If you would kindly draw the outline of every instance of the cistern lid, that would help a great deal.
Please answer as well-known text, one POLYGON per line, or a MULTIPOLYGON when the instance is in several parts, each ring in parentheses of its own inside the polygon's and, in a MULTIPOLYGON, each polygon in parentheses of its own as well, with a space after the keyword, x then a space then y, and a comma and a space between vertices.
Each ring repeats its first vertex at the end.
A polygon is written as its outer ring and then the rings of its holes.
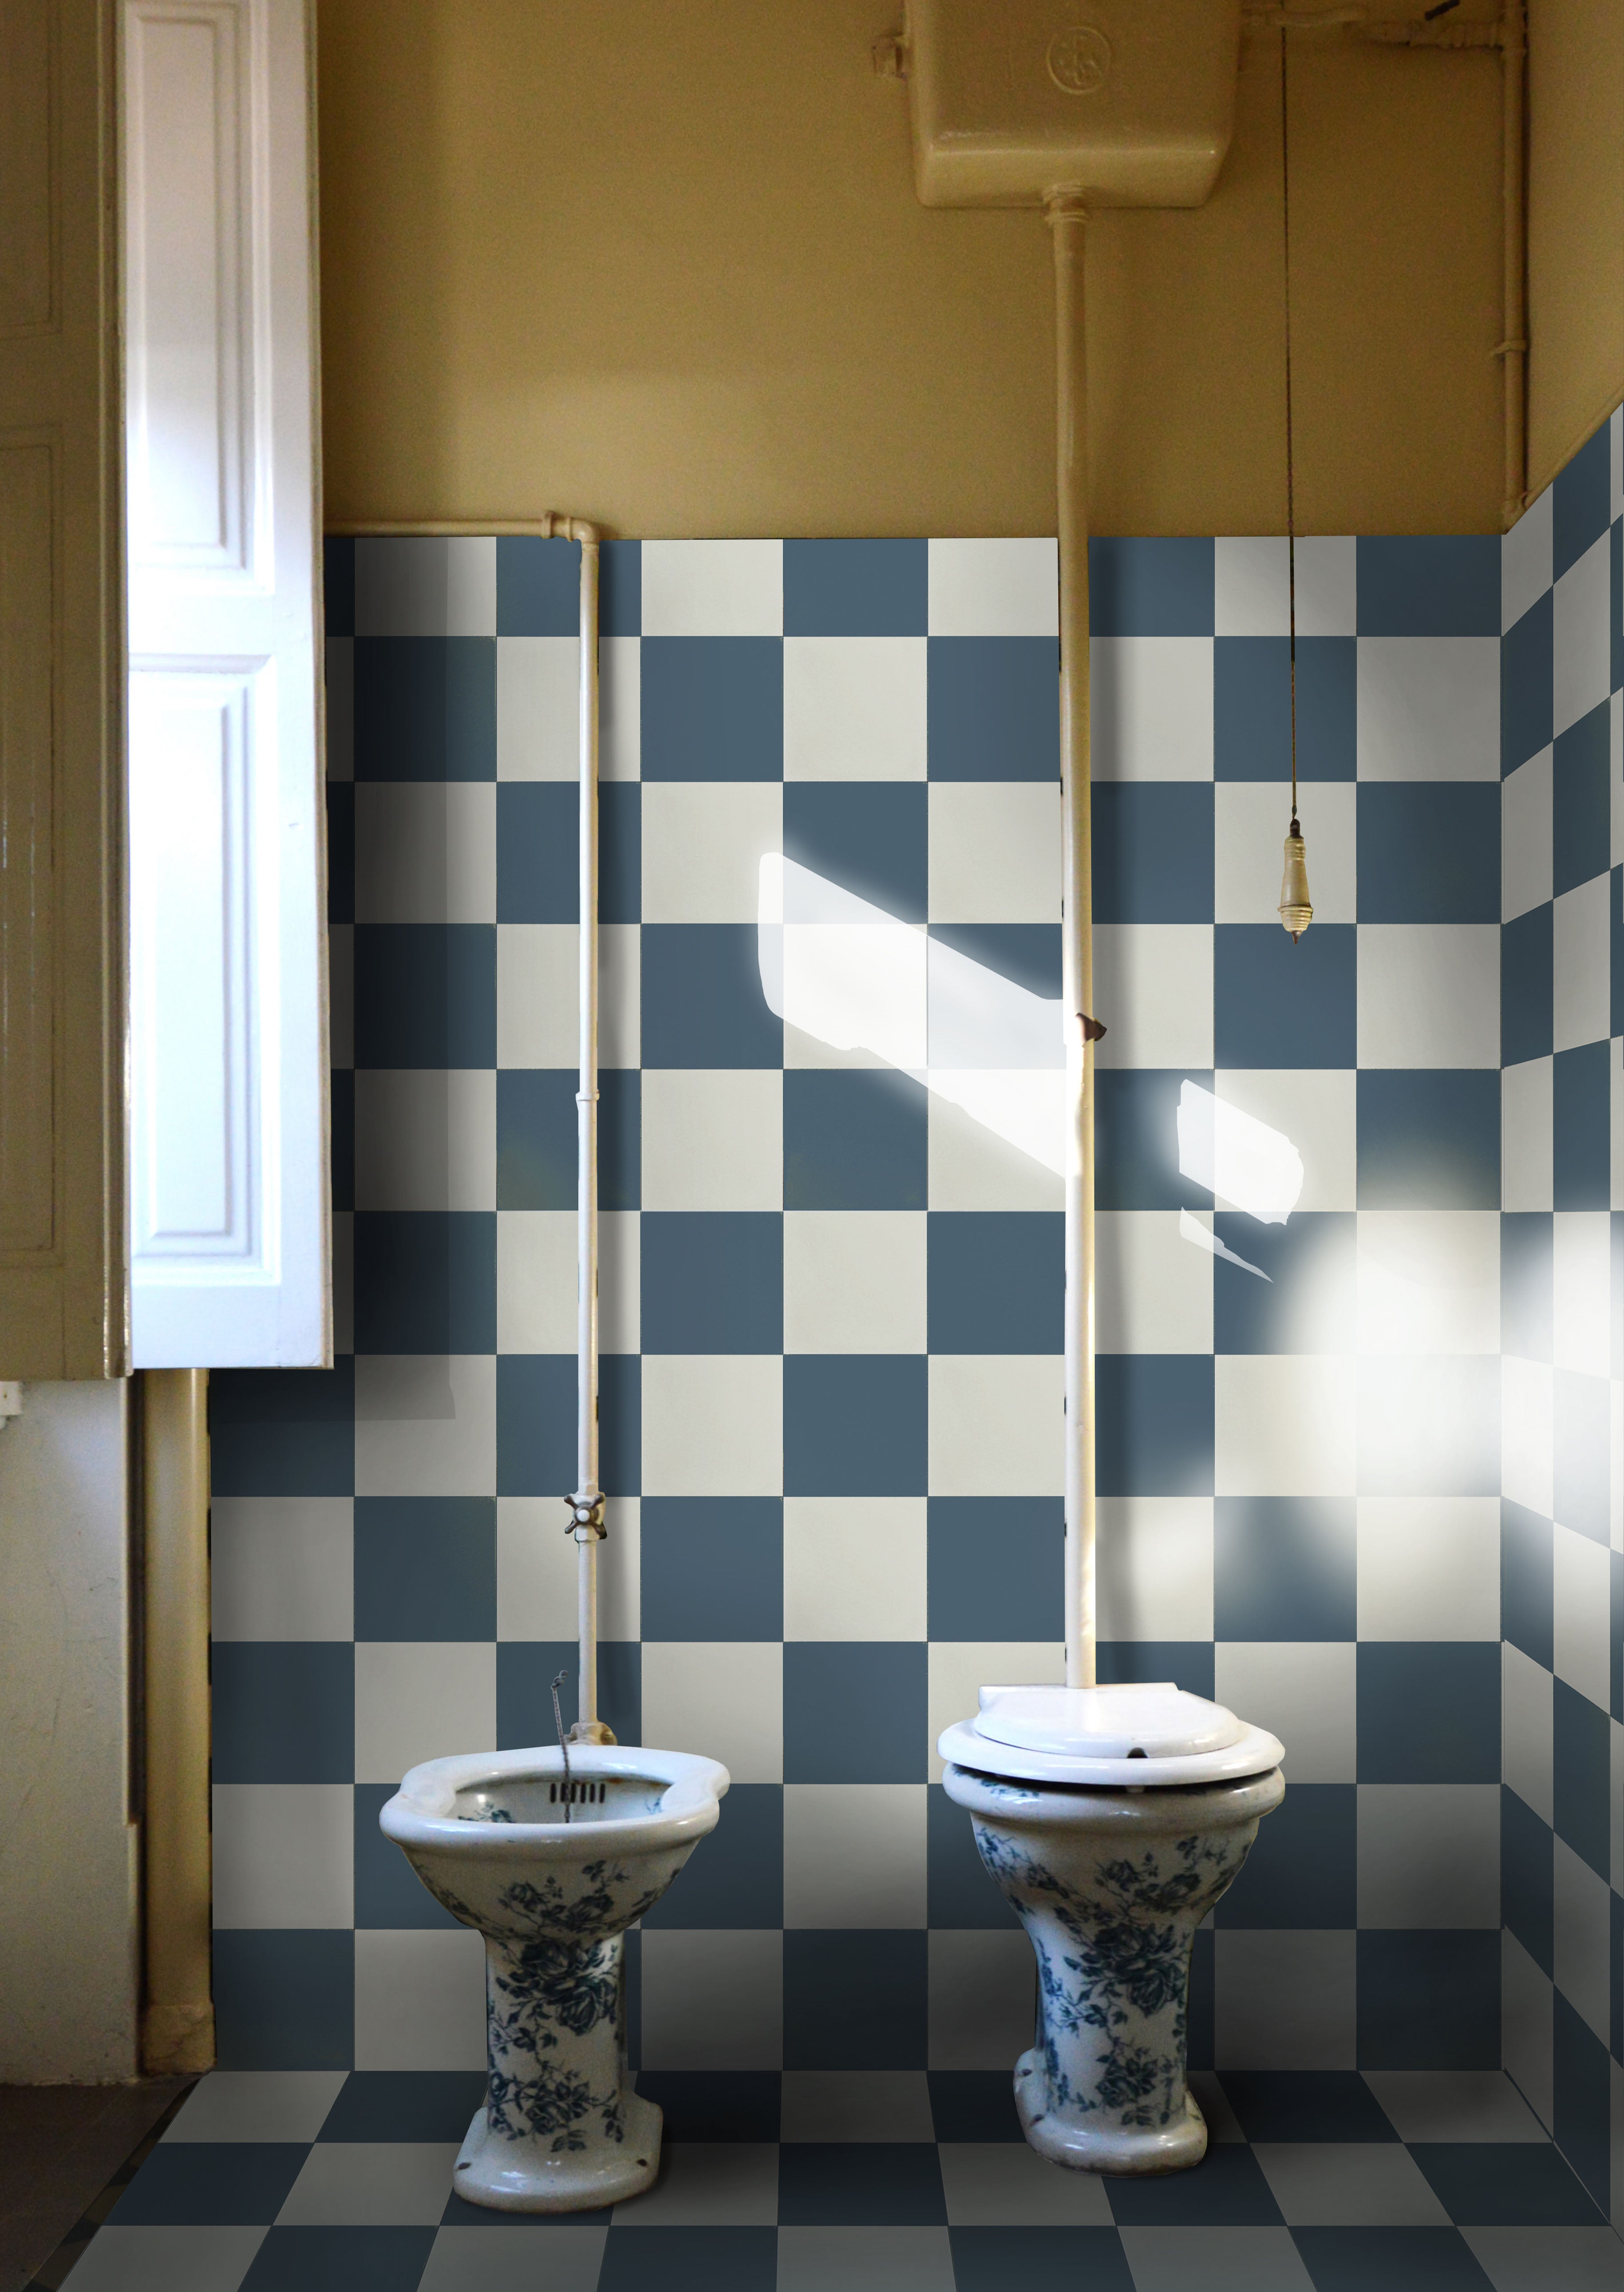
POLYGON ((977 1717, 949 1728, 940 1739, 940 1755, 953 1763, 1025 1780, 1145 1788, 1188 1786, 1266 1772, 1281 1762, 1283 1748, 1272 1734, 1247 1724, 1225 1707, 1163 1682, 1079 1688, 1020 1685, 983 1687, 977 1717))

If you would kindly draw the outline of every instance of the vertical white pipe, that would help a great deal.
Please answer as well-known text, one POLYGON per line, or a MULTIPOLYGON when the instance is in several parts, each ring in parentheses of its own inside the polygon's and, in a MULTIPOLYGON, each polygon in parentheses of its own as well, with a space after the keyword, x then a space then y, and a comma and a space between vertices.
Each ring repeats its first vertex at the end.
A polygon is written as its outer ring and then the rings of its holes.
POLYGON ((583 537, 580 588, 579 869, 578 1284, 577 1315, 578 1399, 576 1519, 579 1658, 578 1730, 594 1729, 598 1723, 597 1588, 599 1513, 598 1219, 599 817, 599 545, 597 539, 583 537))
POLYGON ((1063 1002, 1066 1071, 1065 1400, 1065 1677, 1068 1687, 1096 1683, 1096 1392, 1093 1049, 1085 1023, 1093 1005, 1090 800, 1089 600, 1084 266, 1085 214, 1079 194, 1057 190, 1047 203, 1056 265, 1057 519, 1059 568, 1063 940, 1063 1002))

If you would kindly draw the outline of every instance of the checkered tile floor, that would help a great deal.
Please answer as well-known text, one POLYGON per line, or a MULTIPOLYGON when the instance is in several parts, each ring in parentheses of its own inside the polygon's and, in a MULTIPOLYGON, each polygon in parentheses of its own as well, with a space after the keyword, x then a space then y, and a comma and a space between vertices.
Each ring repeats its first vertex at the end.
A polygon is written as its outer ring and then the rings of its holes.
POLYGON ((447 2194, 453 2158, 483 2086, 478 2072, 219 2072, 201 2083, 123 2193, 68 2280, 81 2292, 1624 2292, 1624 2248, 1508 2079, 1496 2072, 1231 2073, 1194 2079, 1215 2138, 1201 2168, 1163 2181, 1097 2180, 1044 2165, 1018 2137, 1007 2075, 974 2072, 646 2074, 639 2081, 666 2110, 665 2165, 655 2190, 610 2212, 545 2222, 484 2213, 447 2194))

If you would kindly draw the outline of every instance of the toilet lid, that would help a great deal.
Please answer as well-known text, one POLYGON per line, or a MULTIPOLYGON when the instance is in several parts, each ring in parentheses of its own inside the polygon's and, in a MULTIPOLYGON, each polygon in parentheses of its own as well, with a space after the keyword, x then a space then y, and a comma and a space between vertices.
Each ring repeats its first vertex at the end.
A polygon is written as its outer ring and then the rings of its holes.
POLYGON ((982 1688, 977 1717, 947 1729, 939 1744, 942 1755, 954 1763, 1020 1780, 1122 1787, 1182 1787, 1266 1772, 1279 1763, 1284 1753, 1277 1739, 1216 1703, 1162 1682, 1077 1688, 998 1684, 982 1688))

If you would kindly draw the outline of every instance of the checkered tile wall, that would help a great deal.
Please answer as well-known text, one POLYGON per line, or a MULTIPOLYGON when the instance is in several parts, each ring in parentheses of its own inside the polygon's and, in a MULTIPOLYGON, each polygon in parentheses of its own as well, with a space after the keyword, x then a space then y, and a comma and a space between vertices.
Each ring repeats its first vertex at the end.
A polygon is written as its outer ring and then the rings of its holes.
POLYGON ((1506 2063, 1604 2207, 1608 2204, 1610 2122, 1615 2223, 1624 2223, 1624 416, 1615 413, 1504 541, 1501 742, 1503 820, 1502 1593, 1504 2003, 1506 2063))
MULTIPOLYGON (((611 543, 605 561, 604 969, 605 1706, 619 1733, 719 1755, 736 1779, 720 1822, 633 1949, 633 2045, 649 2070, 1005 2070, 1030 2031, 1032 1959, 938 1785, 934 1736, 988 1678, 1054 1677, 1060 1658, 1060 1185, 977 1113, 957 1075, 1051 1067, 1059 970, 1054 544, 1048 541, 611 543), (927 1080, 776 1017, 762 991, 758 867, 776 852, 922 939, 931 992, 927 1080)), ((1290 1791, 1198 1952, 1192 2055, 1240 2070, 1487 2069, 1500 2062, 1500 757, 1522 692, 1501 706, 1501 543, 1494 537, 1305 541, 1298 551, 1302 807, 1318 921, 1295 950, 1274 920, 1289 773, 1284 542, 1100 540, 1093 558, 1099 1120, 1102 1668, 1212 1692, 1286 1739, 1290 1791), (1300 1206, 1283 1227, 1223 1208, 1178 1171, 1174 1110, 1187 1079, 1290 1134, 1306 1169, 1300 1206)), ((571 1656, 573 1555, 559 1497, 572 1478, 575 552, 563 543, 377 540, 333 545, 328 568, 335 1004, 335 1160, 343 1236, 353 1237, 353 1333, 331 1374, 221 1375, 213 1381, 217 2001, 225 2066, 456 2070, 481 2059, 479 1941, 446 1919, 376 1833, 377 1807, 416 1759, 548 1737, 547 1681, 571 1656)))

